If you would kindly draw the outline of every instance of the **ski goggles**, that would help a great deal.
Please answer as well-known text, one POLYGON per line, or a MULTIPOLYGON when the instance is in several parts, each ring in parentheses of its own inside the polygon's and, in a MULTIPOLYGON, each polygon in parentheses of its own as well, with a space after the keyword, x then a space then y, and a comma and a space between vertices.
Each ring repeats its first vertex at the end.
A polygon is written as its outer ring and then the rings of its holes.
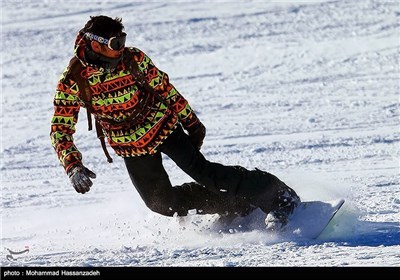
POLYGON ((112 37, 108 39, 102 37, 88 32, 84 34, 91 40, 93 40, 106 45, 111 49, 115 51, 121 50, 121 49, 125 47, 126 37, 127 35, 124 31, 121 36, 116 37, 112 37))

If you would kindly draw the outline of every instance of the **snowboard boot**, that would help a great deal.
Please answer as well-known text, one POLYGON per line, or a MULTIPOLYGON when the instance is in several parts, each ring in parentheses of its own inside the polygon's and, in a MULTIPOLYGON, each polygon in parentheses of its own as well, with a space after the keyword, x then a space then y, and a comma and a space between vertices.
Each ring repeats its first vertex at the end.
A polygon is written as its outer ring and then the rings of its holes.
POLYGON ((294 210, 300 203, 300 199, 293 189, 288 187, 282 189, 278 191, 277 208, 268 213, 265 220, 266 228, 268 231, 275 232, 280 230, 285 227, 291 214, 292 214, 294 210))
POLYGON ((240 220, 251 214, 256 208, 256 207, 247 204, 245 205, 239 205, 242 203, 238 203, 235 205, 236 211, 227 212, 223 213, 218 213, 219 217, 214 224, 213 229, 218 231, 221 232, 227 231, 231 232, 232 228, 232 224, 236 221, 240 220))

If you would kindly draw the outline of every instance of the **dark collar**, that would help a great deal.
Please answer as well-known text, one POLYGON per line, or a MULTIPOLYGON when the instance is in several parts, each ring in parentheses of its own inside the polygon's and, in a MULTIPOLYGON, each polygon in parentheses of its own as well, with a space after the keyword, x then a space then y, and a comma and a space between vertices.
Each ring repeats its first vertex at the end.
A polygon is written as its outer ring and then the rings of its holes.
POLYGON ((109 73, 114 72, 117 68, 118 64, 122 61, 123 57, 123 53, 120 57, 116 58, 110 58, 94 52, 94 51, 89 48, 89 47, 85 46, 84 53, 84 58, 87 63, 91 66, 95 67, 96 68, 103 69, 104 72, 108 72, 109 73))

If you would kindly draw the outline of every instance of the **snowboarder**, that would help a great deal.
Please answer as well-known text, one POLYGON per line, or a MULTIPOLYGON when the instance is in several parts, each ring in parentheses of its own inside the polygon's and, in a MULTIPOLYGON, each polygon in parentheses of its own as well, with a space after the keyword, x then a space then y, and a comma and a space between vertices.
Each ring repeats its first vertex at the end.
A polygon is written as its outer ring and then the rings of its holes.
MULTIPOLYGON (((218 214, 222 217, 245 216, 258 207, 268 215, 269 227, 278 228, 286 223, 288 216, 301 200, 294 191, 274 175, 258 169, 248 170, 240 166, 228 166, 207 160, 200 151, 206 134, 206 129, 186 100, 170 82, 167 74, 156 67, 150 58, 138 48, 125 46, 126 36, 121 19, 101 15, 92 17, 78 33, 75 43, 74 56, 58 82, 54 99, 54 115, 51 122, 50 139, 59 159, 76 191, 83 194, 88 192, 96 175, 83 164, 81 154, 74 144, 73 137, 80 107, 88 109, 88 119, 94 116, 100 140, 104 134, 116 154, 122 157, 133 184, 150 210, 166 216, 186 216, 189 210, 196 209, 198 214, 218 214), (170 158, 195 181, 173 187, 162 163, 162 153, 170 158)), ((109 162, 112 161, 103 144, 109 162)))

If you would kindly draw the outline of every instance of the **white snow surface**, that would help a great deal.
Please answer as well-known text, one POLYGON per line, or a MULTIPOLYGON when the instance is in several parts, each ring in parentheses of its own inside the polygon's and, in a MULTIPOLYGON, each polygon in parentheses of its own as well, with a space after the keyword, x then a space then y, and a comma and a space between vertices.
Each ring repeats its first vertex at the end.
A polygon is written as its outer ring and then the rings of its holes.
MULTIPOLYGON (((171 1, 74 1, 2 0, 1 33, 1 129, 1 266, 149 266, 202 267, 341 266, 400 266, 399 94, 400 6, 398 1, 171 1), (220 233, 205 229, 217 215, 192 215, 183 220, 176 217, 165 217, 152 212, 144 204, 131 182, 122 159, 113 154, 114 164, 107 163, 95 132, 87 132, 86 110, 81 110, 75 141, 84 158, 84 164, 97 174, 92 191, 83 195, 76 193, 59 163, 49 137, 55 87, 58 79, 72 56, 75 36, 91 15, 122 17, 127 34, 127 45, 138 47, 151 57, 157 66, 169 74, 172 83, 189 102, 207 128, 207 134, 202 151, 209 160, 229 165, 241 165, 249 169, 259 168, 275 174, 298 192, 302 200, 327 200, 345 198, 346 202, 328 231, 315 241, 269 234, 261 229, 220 233), (7 258, 8 250, 21 251, 28 247, 30 252, 7 258)), ((164 156, 164 163, 174 185, 192 180, 164 156)))

